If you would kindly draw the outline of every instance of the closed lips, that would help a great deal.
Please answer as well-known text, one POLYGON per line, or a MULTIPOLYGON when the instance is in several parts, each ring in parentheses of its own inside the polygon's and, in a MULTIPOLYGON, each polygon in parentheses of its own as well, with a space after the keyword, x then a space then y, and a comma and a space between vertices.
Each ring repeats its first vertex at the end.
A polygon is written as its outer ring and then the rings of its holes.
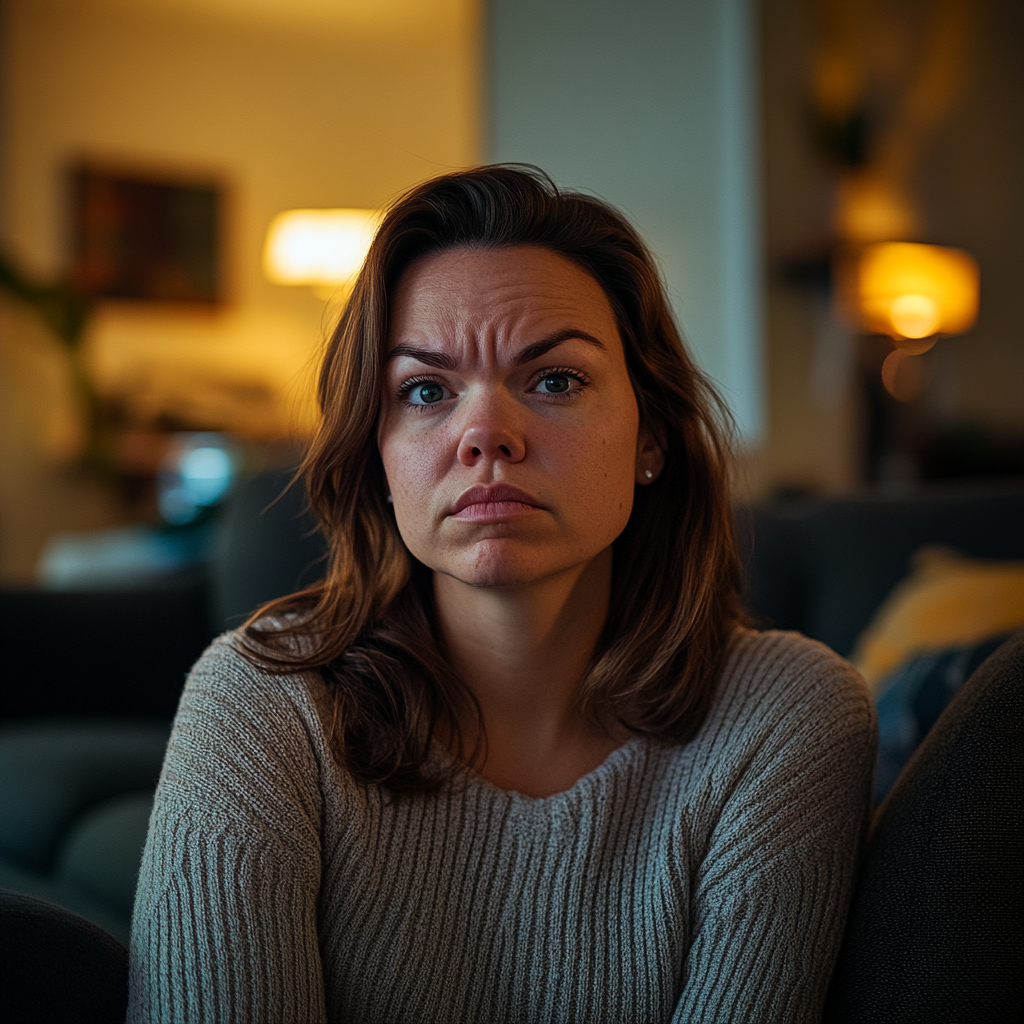
POLYGON ((525 511, 524 507, 538 509, 542 507, 536 499, 525 491, 506 485, 485 486, 474 486, 462 494, 450 509, 449 515, 456 516, 468 509, 480 506, 506 506, 511 513, 518 506, 520 510, 525 511))

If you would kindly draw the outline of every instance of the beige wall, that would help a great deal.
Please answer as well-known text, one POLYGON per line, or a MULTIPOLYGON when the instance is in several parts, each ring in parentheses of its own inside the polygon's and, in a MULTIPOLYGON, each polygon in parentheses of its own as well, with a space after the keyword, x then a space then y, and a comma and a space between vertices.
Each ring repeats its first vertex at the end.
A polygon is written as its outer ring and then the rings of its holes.
MULTIPOLYGON (((68 161, 81 154, 149 166, 210 171, 228 185, 228 304, 213 315, 112 304, 101 310, 90 339, 93 363, 103 390, 150 391, 156 375, 170 396, 205 379, 211 403, 221 382, 250 382, 255 396, 263 385, 278 395, 296 391, 322 334, 323 304, 306 290, 271 285, 260 274, 260 251, 268 222, 279 210, 301 206, 376 206, 423 177, 478 159, 478 47, 475 5, 469 0, 443 0, 415 5, 421 17, 401 19, 414 8, 403 0, 325 5, 314 0, 244 4, 182 0, 8 0, 6 30, 6 241, 23 265, 42 275, 56 275, 66 263, 63 174, 68 161)), ((253 427, 277 410, 263 409, 253 427)))
MULTIPOLYGON (((254 437, 268 437, 311 422, 310 377, 329 313, 308 289, 273 286, 261 277, 260 258, 266 226, 276 212, 298 206, 377 206, 420 179, 479 159, 479 24, 474 0, 5 0, 3 14, 0 242, 26 270, 45 279, 60 274, 67 264, 64 175, 68 162, 83 155, 151 168, 213 173, 227 184, 228 303, 212 314, 112 302, 99 312, 89 331, 88 352, 100 391, 122 396, 141 412, 174 411, 201 424, 233 426, 254 437)), ((60 348, 26 312, 5 302, 0 310, 0 369, 8 414, 0 419, 0 579, 28 580, 42 543, 55 530, 94 527, 125 515, 105 486, 72 469, 76 434, 68 412, 69 394, 60 348)))

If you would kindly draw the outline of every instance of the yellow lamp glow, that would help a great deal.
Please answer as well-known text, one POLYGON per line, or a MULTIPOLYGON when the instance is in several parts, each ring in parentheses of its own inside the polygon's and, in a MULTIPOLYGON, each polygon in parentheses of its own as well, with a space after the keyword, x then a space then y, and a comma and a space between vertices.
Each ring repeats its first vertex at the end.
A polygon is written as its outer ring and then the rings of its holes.
POLYGON ((898 344, 931 337, 938 334, 958 334, 968 330, 976 320, 978 309, 979 272, 977 262, 963 250, 918 244, 890 242, 871 245, 862 250, 857 269, 857 303, 863 327, 870 332, 890 335, 898 344))
POLYGON ((275 283, 289 285, 310 285, 321 288, 341 286, 350 283, 359 272, 380 219, 380 211, 363 209, 297 209, 278 214, 268 227, 263 256, 264 275, 275 283))

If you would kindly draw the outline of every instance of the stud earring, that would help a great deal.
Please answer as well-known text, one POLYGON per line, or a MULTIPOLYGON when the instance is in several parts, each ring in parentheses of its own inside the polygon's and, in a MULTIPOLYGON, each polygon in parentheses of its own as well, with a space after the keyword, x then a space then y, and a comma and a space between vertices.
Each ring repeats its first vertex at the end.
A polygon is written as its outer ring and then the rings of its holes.
POLYGON ((645 476, 648 480, 652 480, 654 476, 653 472, 649 469, 645 471, 645 476))
POLYGON ((390 505, 391 504, 393 504, 393 498, 391 493, 389 493, 386 498, 386 502, 390 505))

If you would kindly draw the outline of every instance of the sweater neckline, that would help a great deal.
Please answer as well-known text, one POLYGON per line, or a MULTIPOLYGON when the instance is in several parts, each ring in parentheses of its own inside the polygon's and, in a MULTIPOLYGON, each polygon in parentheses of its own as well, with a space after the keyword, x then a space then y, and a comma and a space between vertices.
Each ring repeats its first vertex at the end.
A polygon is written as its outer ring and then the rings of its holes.
POLYGON ((644 742, 644 738, 638 735, 630 738, 614 750, 596 767, 578 779, 567 789, 543 797, 533 797, 515 790, 506 790, 494 784, 456 758, 444 746, 434 743, 434 756, 439 758, 443 764, 454 767, 455 774, 465 785, 467 789, 475 789, 495 798, 507 800, 511 803, 523 807, 549 807, 581 797, 584 792, 600 786, 609 776, 614 775, 620 766, 632 762, 636 752, 644 742))

